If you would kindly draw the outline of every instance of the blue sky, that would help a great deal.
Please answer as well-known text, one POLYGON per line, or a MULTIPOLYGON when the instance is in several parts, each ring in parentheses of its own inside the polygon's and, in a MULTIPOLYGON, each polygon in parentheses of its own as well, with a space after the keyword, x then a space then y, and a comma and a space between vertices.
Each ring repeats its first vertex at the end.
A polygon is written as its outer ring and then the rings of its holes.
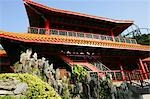
MULTIPOLYGON (((32 0, 52 7, 79 12, 93 15, 111 18, 116 19, 130 19, 135 21, 135 25, 136 23, 139 27, 144 28, 142 27, 150 28, 150 0, 32 0)), ((2 30, 14 32, 27 32, 27 27, 29 26, 28 19, 23 2, 23 0, 0 0, 0 30, 2 30)))

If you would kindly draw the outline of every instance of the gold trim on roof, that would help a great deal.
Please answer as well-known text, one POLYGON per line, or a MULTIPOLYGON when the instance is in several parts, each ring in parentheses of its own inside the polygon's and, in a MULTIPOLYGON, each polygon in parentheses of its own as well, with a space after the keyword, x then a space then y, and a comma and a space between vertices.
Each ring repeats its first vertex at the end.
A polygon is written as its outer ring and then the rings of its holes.
POLYGON ((73 45, 81 46, 98 47, 107 48, 122 49, 133 50, 146 51, 150 51, 150 46, 143 45, 137 44, 133 44, 117 42, 109 41, 103 41, 94 39, 90 39, 75 37, 62 36, 54 35, 48 35, 36 34, 24 33, 20 33, 6 32, 0 31, 0 38, 12 39, 13 40, 21 41, 31 43, 29 42, 38 43, 43 43, 56 44, 73 45))

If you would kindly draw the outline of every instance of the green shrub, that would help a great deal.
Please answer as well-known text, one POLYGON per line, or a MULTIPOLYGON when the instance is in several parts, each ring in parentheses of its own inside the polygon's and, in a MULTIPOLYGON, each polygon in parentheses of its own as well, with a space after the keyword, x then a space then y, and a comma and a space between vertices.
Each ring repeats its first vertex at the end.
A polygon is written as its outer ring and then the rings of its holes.
POLYGON ((19 97, 13 96, 0 96, 0 99, 27 99, 26 96, 22 96, 18 98, 19 97))
POLYGON ((50 85, 42 81, 42 80, 35 76, 28 74, 21 74, 19 73, 15 74, 11 73, 8 73, 4 74, 0 74, 0 79, 17 78, 15 79, 22 81, 20 82, 24 82, 28 84, 28 89, 26 95, 27 99, 61 99, 61 98, 54 90, 50 85))
POLYGON ((74 65, 73 68, 72 73, 73 71, 73 74, 78 78, 76 79, 80 82, 81 81, 87 76, 88 72, 87 71, 83 66, 79 65, 74 65))

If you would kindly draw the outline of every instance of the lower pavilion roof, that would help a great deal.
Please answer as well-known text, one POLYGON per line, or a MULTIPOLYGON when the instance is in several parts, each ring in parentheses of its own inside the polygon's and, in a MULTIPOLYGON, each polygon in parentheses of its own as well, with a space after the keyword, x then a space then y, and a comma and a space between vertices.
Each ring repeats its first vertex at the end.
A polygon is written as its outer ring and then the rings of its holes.
POLYGON ((133 50, 146 51, 150 51, 150 46, 143 45, 137 44, 133 44, 117 42, 107 41, 102 41, 94 39, 90 39, 80 38, 64 36, 52 35, 33 34, 27 33, 16 33, 10 32, 0 31, 0 39, 5 39, 19 41, 30 43, 40 43, 55 44, 70 45, 83 46, 94 47, 109 48, 120 49, 133 50))

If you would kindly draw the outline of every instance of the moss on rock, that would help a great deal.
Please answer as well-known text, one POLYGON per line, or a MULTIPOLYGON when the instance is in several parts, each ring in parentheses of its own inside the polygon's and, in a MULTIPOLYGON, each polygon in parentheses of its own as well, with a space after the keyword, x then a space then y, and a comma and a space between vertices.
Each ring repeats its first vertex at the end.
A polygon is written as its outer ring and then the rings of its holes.
POLYGON ((55 92, 53 88, 48 84, 44 82, 39 78, 30 74, 25 74, 15 73, 17 74, 11 73, 7 73, 3 74, 0 74, 0 80, 4 79, 13 78, 17 78, 15 79, 22 81, 20 82, 24 82, 28 84, 28 90, 27 88, 26 98, 29 99, 29 98, 32 99, 54 99, 52 98, 57 99, 61 99, 61 97, 56 93, 58 92, 55 92))

